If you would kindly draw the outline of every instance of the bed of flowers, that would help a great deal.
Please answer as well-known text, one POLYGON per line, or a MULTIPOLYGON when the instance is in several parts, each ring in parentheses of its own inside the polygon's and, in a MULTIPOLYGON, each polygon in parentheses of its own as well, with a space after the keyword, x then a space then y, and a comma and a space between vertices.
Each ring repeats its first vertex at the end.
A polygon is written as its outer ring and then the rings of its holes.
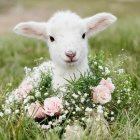
MULTIPOLYGON (((115 65, 111 63, 106 64, 105 66, 103 54, 97 55, 93 57, 89 57, 89 63, 91 71, 88 75, 81 75, 80 79, 76 80, 75 79, 71 79, 66 86, 57 90, 53 90, 51 87, 51 71, 47 73, 42 73, 42 75, 39 83, 34 89, 32 86, 25 82, 25 90, 22 86, 21 93, 26 90, 27 93, 33 88, 32 92, 28 94, 24 95, 23 99, 19 100, 19 96, 16 95, 15 92, 11 94, 9 91, 7 94, 7 98, 0 108, 0 117, 7 117, 7 122, 9 118, 10 119, 16 120, 21 113, 26 113, 28 117, 34 119, 40 126, 42 128, 48 131, 48 130, 52 129, 63 133, 67 125, 71 125, 74 121, 78 121, 81 126, 85 129, 89 117, 89 113, 94 110, 98 113, 103 114, 107 121, 111 124, 116 118, 119 112, 124 109, 131 110, 131 103, 137 100, 135 95, 137 94, 135 82, 133 78, 123 69, 122 65, 115 65)), ((29 77, 30 74, 30 68, 26 71, 29 77)))

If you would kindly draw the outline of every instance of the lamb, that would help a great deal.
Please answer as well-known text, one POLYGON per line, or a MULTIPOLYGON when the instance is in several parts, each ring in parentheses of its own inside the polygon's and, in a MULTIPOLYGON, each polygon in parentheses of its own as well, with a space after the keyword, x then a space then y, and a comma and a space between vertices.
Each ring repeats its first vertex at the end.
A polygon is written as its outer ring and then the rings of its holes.
POLYGON ((44 40, 48 45, 50 56, 52 60, 48 62, 45 62, 38 67, 38 68, 33 71, 32 76, 31 78, 27 77, 25 78, 19 87, 19 89, 24 89, 27 93, 29 93, 35 85, 33 85, 29 88, 25 90, 24 85, 28 85, 30 81, 34 79, 37 81, 36 84, 38 83, 41 75, 41 74, 38 73, 44 72, 44 73, 51 69, 53 73, 52 80, 52 87, 56 89, 62 87, 67 83, 66 79, 70 80, 74 75, 77 80, 80 76, 80 75, 86 73, 90 71, 88 64, 88 38, 93 35, 97 34, 99 32, 105 29, 109 26, 116 21, 117 18, 113 15, 109 13, 100 13, 90 17, 84 18, 82 18, 76 14, 72 12, 68 11, 60 11, 55 14, 50 18, 48 22, 36 22, 32 21, 19 23, 14 29, 16 33, 24 36, 31 37, 44 40))

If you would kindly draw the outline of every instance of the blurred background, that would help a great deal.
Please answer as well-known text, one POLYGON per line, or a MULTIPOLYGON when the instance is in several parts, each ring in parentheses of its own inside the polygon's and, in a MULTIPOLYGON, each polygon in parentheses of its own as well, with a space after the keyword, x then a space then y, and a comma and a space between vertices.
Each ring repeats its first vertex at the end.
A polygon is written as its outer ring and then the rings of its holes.
POLYGON ((102 51, 103 51, 108 59, 116 59, 120 54, 124 54, 128 56, 126 64, 126 69, 136 78, 139 89, 140 73, 140 19, 140 0, 0 0, 0 92, 6 89, 9 83, 13 83, 13 88, 18 85, 21 81, 24 75, 23 68, 26 66, 31 67, 35 66, 39 59, 39 58, 43 57, 48 58, 48 51, 45 43, 39 40, 29 39, 25 37, 17 36, 12 30, 15 25, 20 22, 25 21, 31 20, 40 21, 46 21, 51 15, 57 11, 62 10, 71 10, 77 13, 83 17, 90 16, 100 12, 110 12, 118 17, 118 21, 111 27, 105 31, 96 36, 97 37, 89 39, 90 49, 90 54, 93 55, 102 51))
POLYGON ((59 10, 71 10, 79 14, 84 17, 89 16, 102 11, 110 12, 118 16, 119 20, 128 18, 133 21, 138 19, 136 18, 140 18, 140 0, 0 0, 0 25, 1 25, 0 29, 0 33, 11 32, 13 27, 19 22, 28 20, 47 21, 48 17, 49 17, 55 12, 59 10))

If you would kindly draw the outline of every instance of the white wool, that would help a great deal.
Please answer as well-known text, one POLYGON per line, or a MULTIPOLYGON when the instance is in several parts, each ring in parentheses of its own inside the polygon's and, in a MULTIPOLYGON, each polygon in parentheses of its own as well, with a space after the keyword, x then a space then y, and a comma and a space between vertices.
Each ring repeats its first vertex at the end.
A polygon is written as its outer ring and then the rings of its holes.
POLYGON ((38 68, 34 70, 32 75, 32 79, 39 81, 41 75, 40 72, 44 71, 44 73, 51 69, 53 73, 52 75, 53 81, 52 79, 52 84, 53 88, 58 88, 65 85, 67 81, 74 77, 77 79, 80 77, 80 74, 83 74, 89 71, 88 60, 88 37, 97 33, 103 30, 113 23, 116 19, 116 17, 111 14, 107 13, 101 13, 84 19, 72 12, 68 11, 60 11, 53 15, 48 21, 49 22, 32 22, 34 21, 19 23, 14 29, 14 31, 19 34, 30 37, 39 38, 44 40, 48 45, 51 61, 47 62, 45 62, 38 67, 38 68), (74 60, 75 62, 68 63, 68 62, 70 58, 65 54, 69 52, 73 52, 75 53, 74 60), (82 38, 82 37, 85 32, 85 38, 82 38), (51 41, 50 36, 55 40, 51 41))

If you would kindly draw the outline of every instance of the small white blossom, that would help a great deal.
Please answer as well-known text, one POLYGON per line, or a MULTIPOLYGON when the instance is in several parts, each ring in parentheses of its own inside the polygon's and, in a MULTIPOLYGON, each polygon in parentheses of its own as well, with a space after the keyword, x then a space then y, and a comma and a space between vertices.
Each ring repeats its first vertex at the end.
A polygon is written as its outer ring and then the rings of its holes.
POLYGON ((103 67, 101 66, 97 67, 101 70, 103 70, 103 67))
POLYGON ((97 122, 101 120, 101 118, 99 114, 96 118, 96 120, 97 122))
POLYGON ((114 117, 111 117, 111 121, 115 120, 114 119, 114 117))
POLYGON ((10 104, 10 101, 8 99, 4 102, 6 102, 6 104, 10 104))
POLYGON ((111 115, 114 115, 114 113, 115 112, 111 111, 111 115))
POLYGON ((118 100, 117 103, 120 104, 121 100, 118 100))
POLYGON ((75 93, 71 95, 76 99, 78 98, 78 94, 77 96, 75 93))
POLYGON ((118 72, 118 74, 123 74, 124 73, 124 69, 120 69, 116 72, 118 72))
POLYGON ((0 117, 3 117, 4 115, 1 111, 0 113, 0 117))
POLYGON ((41 95, 41 93, 39 91, 35 93, 35 97, 40 97, 41 95))
POLYGON ((92 112, 92 108, 87 107, 85 110, 87 112, 92 112))
POLYGON ((11 109, 5 109, 5 114, 11 114, 11 109))
POLYGON ((77 105, 76 110, 76 111, 80 111, 81 110, 77 105))
POLYGON ((94 64, 97 65, 97 62, 95 60, 94 64))
POLYGON ((48 121, 50 122, 47 124, 52 125, 52 121, 48 121))
POLYGON ((81 95, 81 93, 82 92, 78 91, 78 94, 81 95))
POLYGON ((86 119, 84 117, 80 120, 84 121, 86 119))
POLYGON ((45 96, 49 95, 48 94, 48 92, 44 93, 45 96))
POLYGON ((69 104, 66 100, 65 105, 68 106, 69 106, 69 104))
POLYGON ((27 97, 25 100, 24 98, 23 104, 24 104, 28 103, 29 99, 27 97))
POLYGON ((49 125, 41 125, 42 130, 43 129, 48 129, 52 127, 49 125))
POLYGON ((19 112, 19 110, 15 110, 15 114, 18 114, 19 112))
POLYGON ((107 67, 105 67, 105 71, 104 74, 107 75, 111 72, 110 71, 107 67))
POLYGON ((107 117, 108 113, 106 112, 104 112, 104 116, 107 117))
POLYGON ((73 99, 72 103, 75 104, 75 101, 73 99))
POLYGON ((97 113, 98 113, 102 114, 103 112, 103 108, 100 104, 97 108, 97 113))
POLYGON ((86 93, 84 93, 84 97, 87 97, 89 95, 86 93))
POLYGON ((75 114, 75 110, 74 112, 71 113, 74 114, 75 114))
POLYGON ((85 100, 85 98, 81 98, 81 99, 82 104, 85 100))
POLYGON ((68 112, 68 110, 64 110, 66 111, 63 113, 67 114, 68 112))

